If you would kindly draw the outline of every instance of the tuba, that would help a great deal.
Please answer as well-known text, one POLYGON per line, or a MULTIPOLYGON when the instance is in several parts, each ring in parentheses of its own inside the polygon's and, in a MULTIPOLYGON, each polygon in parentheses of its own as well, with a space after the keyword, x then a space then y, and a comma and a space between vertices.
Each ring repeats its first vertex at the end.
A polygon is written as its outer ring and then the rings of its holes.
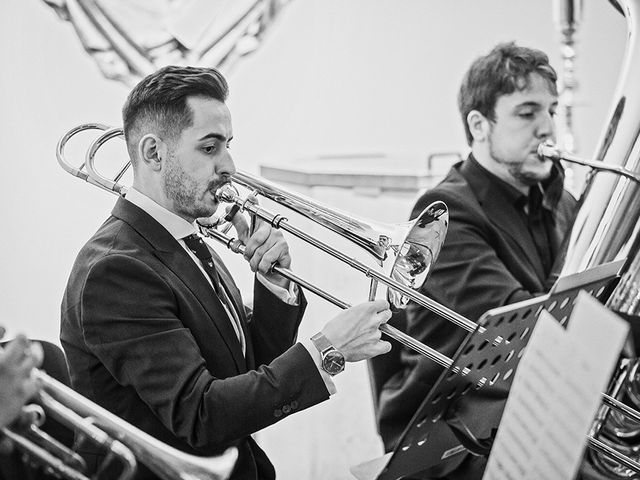
MULTIPOLYGON (((605 305, 613 311, 630 320, 631 328, 640 318, 640 185, 638 181, 640 168, 640 90, 636 87, 640 74, 640 42, 638 27, 640 19, 640 0, 612 0, 611 2, 626 19, 628 31, 627 43, 622 67, 608 121, 596 149, 596 162, 586 161, 581 164, 593 167, 600 163, 607 168, 594 170, 589 174, 573 226, 564 243, 564 261, 557 276, 562 277, 583 271, 613 261, 624 261, 619 282, 605 305)), ((636 462, 640 459, 640 423, 611 410, 605 404, 600 409, 590 435, 611 446, 636 462)), ((640 383, 639 360, 631 350, 622 361, 607 393, 613 397, 623 400, 637 409, 640 405, 640 383)), ((591 465, 607 478, 639 478, 640 472, 602 455, 598 450, 590 450, 588 455, 591 465)), ((541 146, 539 154, 557 160, 576 161, 576 157, 555 151, 547 146, 541 146)))

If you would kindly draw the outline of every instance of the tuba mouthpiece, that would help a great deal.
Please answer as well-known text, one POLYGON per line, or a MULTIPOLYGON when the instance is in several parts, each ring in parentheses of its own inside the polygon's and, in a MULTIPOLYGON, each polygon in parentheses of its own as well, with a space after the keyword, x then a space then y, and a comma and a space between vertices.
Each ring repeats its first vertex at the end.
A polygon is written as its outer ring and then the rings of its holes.
POLYGON ((562 160, 562 155, 560 151, 554 143, 550 140, 546 140, 545 142, 540 143, 537 149, 537 153, 541 160, 549 159, 553 161, 558 161, 562 160))

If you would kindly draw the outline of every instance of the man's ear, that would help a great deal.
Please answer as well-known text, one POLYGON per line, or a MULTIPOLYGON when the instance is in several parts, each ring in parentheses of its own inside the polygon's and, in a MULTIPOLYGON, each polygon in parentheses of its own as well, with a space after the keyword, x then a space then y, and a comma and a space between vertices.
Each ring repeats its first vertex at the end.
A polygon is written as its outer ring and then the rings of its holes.
POLYGON ((481 142, 485 141, 488 137, 490 130, 490 125, 489 121, 483 114, 476 110, 471 110, 468 114, 466 119, 469 130, 475 142, 481 142))
POLYGON ((153 170, 160 170, 162 166, 162 162, 167 156, 167 146, 160 138, 153 134, 145 134, 140 140, 138 144, 138 155, 142 162, 153 170))

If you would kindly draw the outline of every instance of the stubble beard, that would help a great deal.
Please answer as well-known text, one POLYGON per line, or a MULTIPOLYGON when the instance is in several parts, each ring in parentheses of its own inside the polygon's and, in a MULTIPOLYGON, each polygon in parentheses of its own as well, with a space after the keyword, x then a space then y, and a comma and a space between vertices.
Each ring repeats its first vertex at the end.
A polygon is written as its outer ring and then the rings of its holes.
POLYGON ((211 208, 205 205, 197 199, 198 193, 197 184, 191 179, 187 175, 179 161, 170 153, 169 161, 165 163, 166 168, 163 171, 163 182, 166 195, 173 203, 173 209, 178 215, 185 216, 195 219, 212 215, 215 211, 211 213, 211 208))
POLYGON ((488 141, 489 153, 492 159, 497 163, 505 166, 508 172, 514 179, 523 184, 528 186, 532 186, 548 178, 551 172, 550 167, 544 174, 536 171, 524 171, 525 161, 513 161, 504 157, 494 147, 492 135, 489 135, 488 141))

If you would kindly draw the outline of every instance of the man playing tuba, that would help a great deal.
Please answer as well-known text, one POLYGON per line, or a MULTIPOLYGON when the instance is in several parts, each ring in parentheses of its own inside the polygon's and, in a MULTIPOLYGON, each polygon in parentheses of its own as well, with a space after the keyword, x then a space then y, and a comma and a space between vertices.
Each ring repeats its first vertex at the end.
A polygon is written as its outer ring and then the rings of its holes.
MULTIPOLYGON (((560 165, 537 157, 537 146, 555 137, 554 117, 557 105, 556 73, 543 52, 509 43, 496 46, 490 53, 477 59, 466 73, 459 92, 458 103, 471 153, 466 160, 455 165, 441 183, 420 197, 413 210, 413 216, 435 199, 444 201, 449 208, 451 221, 448 233, 430 279, 423 287, 423 293, 475 322, 489 309, 523 300, 547 291, 552 285, 551 275, 564 236, 572 222, 576 201, 563 187, 564 173, 560 165)), ((380 395, 379 427, 387 450, 391 450, 442 371, 440 366, 407 350, 402 350, 402 368, 385 383, 380 395)), ((408 334, 452 357, 467 333, 416 304, 410 304, 407 312, 408 334)), ((476 477, 481 474, 483 466, 470 467, 476 477)), ((464 472, 459 478, 475 478, 464 472)))

